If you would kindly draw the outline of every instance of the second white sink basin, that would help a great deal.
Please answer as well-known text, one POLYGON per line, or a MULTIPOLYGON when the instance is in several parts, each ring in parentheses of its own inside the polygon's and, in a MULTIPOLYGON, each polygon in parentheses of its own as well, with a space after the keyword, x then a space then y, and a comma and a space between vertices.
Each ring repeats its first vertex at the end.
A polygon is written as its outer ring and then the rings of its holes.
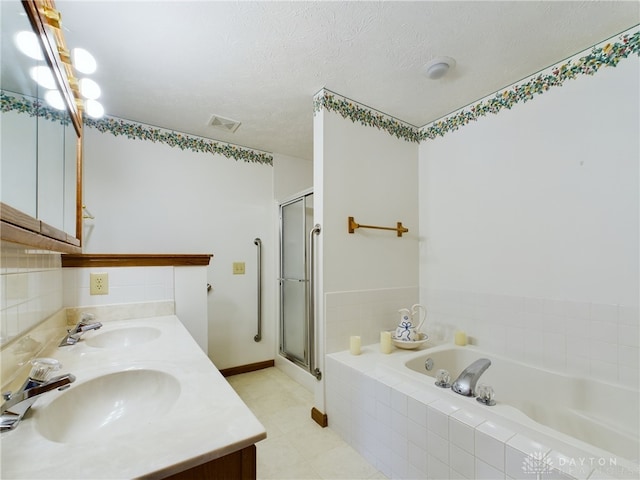
POLYGON ((151 422, 162 422, 163 417, 179 397, 181 389, 179 381, 173 376, 162 371, 147 369, 121 371, 96 377, 77 386, 72 383, 71 388, 36 413, 36 428, 43 436, 52 441, 62 443, 77 443, 134 431, 151 422))
POLYGON ((130 327, 107 331, 88 337, 85 341, 88 346, 101 348, 126 347, 146 343, 159 337, 161 333, 159 329, 153 327, 143 326, 137 327, 130 327))

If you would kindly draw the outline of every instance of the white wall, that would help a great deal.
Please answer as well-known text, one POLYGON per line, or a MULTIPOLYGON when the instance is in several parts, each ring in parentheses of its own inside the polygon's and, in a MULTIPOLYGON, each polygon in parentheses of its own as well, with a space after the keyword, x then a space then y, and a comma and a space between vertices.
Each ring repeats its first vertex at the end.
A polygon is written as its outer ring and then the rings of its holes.
MULTIPOLYGON (((316 304, 318 347, 320 370, 324 369, 323 354, 348 348, 350 335, 361 335, 363 344, 378 342, 380 330, 393 328, 397 323, 397 309, 417 302, 418 268, 418 196, 417 169, 418 145, 395 138, 385 132, 357 124, 334 113, 321 110, 314 116, 314 181, 315 223, 321 223, 322 231, 318 239, 318 257, 317 280, 320 296, 316 304), (393 231, 358 229, 352 234, 347 233, 348 216, 355 216, 355 221, 362 224, 395 227, 399 220, 410 230, 400 238, 393 231)), ((325 412, 323 382, 318 382, 315 392, 315 407, 325 412)))
MULTIPOLYGON (((263 303, 263 342, 255 343, 257 307, 256 278, 256 247, 252 240, 260 236, 266 251, 273 246, 273 168, 267 165, 242 163, 217 155, 190 152, 147 141, 133 140, 85 128, 84 201, 96 219, 85 223, 85 253, 210 253, 214 256, 208 269, 206 282, 213 286, 208 298, 209 355, 219 369, 273 358, 275 336, 273 300, 275 293, 273 283, 265 282, 263 303), (241 261, 246 263, 246 275, 232 275, 232 262, 241 261)), ((268 255, 262 259, 265 278, 275 278, 273 257, 268 255)))
POLYGON ((313 187, 313 162, 280 154, 274 154, 273 166, 274 172, 273 178, 274 184, 274 197, 276 201, 281 202, 302 191, 313 187))
POLYGON ((417 165, 418 145, 398 139, 383 131, 357 124, 334 113, 322 111, 317 113, 315 121, 319 126, 314 133, 314 143, 322 143, 315 152, 314 186, 316 207, 316 215, 322 226, 324 293, 330 292, 416 286, 418 278, 418 267, 415 261, 418 247, 418 200, 417 165), (390 231, 359 229, 352 234, 347 232, 347 218, 352 215, 359 224, 393 227, 400 221, 410 230, 400 238, 390 231))
POLYGON ((420 281, 422 301, 430 306, 431 321, 447 326, 466 329, 478 345, 546 366, 638 384, 639 210, 639 72, 637 58, 628 58, 614 68, 604 68, 593 76, 582 76, 512 109, 492 115, 420 146, 420 281))
POLYGON ((207 290, 200 287, 206 283, 207 272, 205 267, 174 267, 175 299, 176 315, 180 318, 185 327, 200 346, 206 354, 208 351, 209 335, 208 326, 208 322, 197 321, 199 319, 208 317, 207 300, 207 290))

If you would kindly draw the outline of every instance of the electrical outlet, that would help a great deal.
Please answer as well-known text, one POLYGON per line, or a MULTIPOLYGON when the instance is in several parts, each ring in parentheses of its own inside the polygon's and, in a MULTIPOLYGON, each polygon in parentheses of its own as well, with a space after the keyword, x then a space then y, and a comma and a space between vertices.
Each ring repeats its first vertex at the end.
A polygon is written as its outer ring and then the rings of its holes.
POLYGON ((108 275, 107 273, 90 273, 90 295, 104 295, 108 294, 109 290, 108 275))
POLYGON ((245 273, 245 263, 243 262, 233 262, 233 274, 236 275, 244 275, 245 273))

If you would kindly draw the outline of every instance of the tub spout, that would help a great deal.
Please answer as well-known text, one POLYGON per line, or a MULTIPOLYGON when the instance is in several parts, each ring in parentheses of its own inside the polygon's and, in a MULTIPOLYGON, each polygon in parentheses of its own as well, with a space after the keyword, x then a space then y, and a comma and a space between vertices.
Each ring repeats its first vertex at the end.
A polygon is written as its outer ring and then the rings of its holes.
POLYGON ((476 385, 478 380, 487 368, 491 365, 491 360, 484 358, 482 358, 475 361, 463 370, 463 371, 453 383, 451 389, 458 394, 466 396, 474 396, 476 385))

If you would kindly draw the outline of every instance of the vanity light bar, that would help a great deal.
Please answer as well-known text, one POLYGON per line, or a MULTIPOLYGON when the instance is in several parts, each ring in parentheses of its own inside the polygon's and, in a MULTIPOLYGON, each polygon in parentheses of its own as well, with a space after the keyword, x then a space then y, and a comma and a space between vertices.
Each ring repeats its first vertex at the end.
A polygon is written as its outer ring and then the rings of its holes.
POLYGON ((54 28, 61 29, 60 24, 61 16, 60 12, 48 6, 44 5, 42 7, 42 12, 47 24, 54 28))
POLYGON ((92 55, 84 49, 74 48, 71 53, 66 45, 61 23, 61 14, 55 7, 53 0, 33 0, 46 24, 51 27, 50 32, 54 38, 58 55, 64 69, 75 104, 80 114, 84 111, 95 119, 104 115, 104 107, 94 100, 100 96, 100 88, 97 83, 89 79, 85 79, 79 82, 75 75, 75 71, 83 73, 93 73, 96 68, 96 62, 92 55))
POLYGON ((66 64, 70 64, 72 63, 70 53, 68 49, 64 46, 58 45, 58 53, 62 62, 66 64))

